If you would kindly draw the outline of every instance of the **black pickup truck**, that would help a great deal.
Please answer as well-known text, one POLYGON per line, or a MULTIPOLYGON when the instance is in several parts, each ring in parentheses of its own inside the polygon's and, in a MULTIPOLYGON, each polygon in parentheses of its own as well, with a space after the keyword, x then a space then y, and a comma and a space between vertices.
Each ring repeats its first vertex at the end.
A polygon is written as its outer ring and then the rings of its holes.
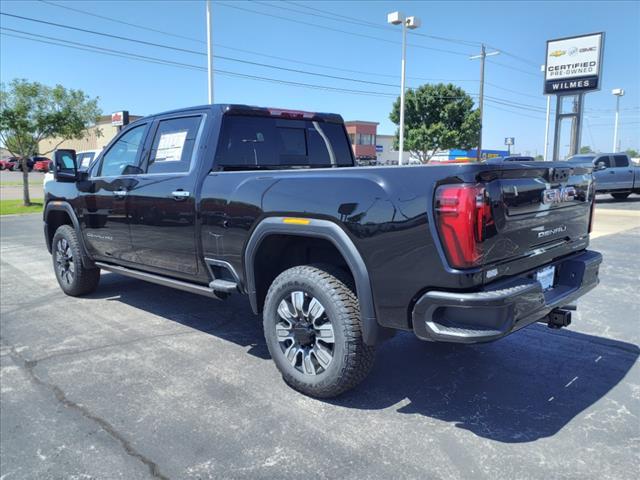
POLYGON ((246 294, 255 313, 262 313, 265 338, 272 357, 287 383, 310 396, 335 396, 359 383, 372 367, 375 346, 398 330, 412 331, 422 340, 467 343, 493 341, 539 320, 555 328, 568 325, 573 301, 597 285, 601 254, 587 250, 593 215, 594 185, 591 166, 546 162, 389 167, 354 167, 354 157, 340 115, 229 105, 210 105, 179 110, 143 118, 124 128, 85 171, 78 171, 73 150, 58 150, 55 155, 55 180, 45 186, 44 234, 59 284, 66 294, 79 296, 96 290, 101 269, 222 300, 235 292, 246 294))

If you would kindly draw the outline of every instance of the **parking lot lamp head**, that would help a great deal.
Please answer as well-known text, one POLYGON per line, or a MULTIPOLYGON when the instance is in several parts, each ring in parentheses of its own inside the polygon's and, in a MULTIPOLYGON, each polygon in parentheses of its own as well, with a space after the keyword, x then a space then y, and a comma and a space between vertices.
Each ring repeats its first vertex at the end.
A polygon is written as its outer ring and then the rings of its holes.
POLYGON ((401 73, 400 117, 399 140, 398 165, 402 165, 403 161, 404 139, 404 121, 405 99, 406 45, 406 30, 409 29, 413 30, 418 28, 421 26, 421 22, 419 18, 414 16, 406 17, 398 11, 387 14, 387 20, 389 24, 396 25, 402 25, 402 50, 401 73))

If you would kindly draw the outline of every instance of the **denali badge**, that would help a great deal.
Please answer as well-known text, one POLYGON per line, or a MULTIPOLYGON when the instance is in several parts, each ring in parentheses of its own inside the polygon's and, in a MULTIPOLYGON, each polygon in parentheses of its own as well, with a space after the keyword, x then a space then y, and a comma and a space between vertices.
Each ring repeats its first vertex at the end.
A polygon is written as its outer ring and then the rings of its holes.
POLYGON ((577 192, 575 188, 571 186, 552 189, 545 189, 542 193, 542 203, 548 205, 565 202, 571 201, 575 199, 577 192))
POLYGON ((560 233, 565 232, 567 229, 566 225, 562 225, 552 229, 541 231, 537 234, 538 238, 542 238, 554 235, 560 233))

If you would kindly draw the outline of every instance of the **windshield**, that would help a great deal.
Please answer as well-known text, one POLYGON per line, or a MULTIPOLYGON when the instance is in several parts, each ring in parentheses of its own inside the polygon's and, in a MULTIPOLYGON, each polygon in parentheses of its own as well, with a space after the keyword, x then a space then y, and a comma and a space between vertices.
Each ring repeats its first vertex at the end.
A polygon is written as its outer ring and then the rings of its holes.
POLYGON ((567 161, 574 162, 578 162, 585 163, 594 161, 595 155, 575 155, 577 156, 570 157, 567 161))

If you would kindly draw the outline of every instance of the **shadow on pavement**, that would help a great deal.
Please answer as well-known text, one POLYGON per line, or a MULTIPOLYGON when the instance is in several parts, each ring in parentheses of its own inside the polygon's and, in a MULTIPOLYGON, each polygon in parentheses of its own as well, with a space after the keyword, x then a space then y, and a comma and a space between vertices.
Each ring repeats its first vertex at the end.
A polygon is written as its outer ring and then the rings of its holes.
MULTIPOLYGON (((637 360, 640 350, 636 345, 568 330, 549 330, 545 325, 535 324, 497 342, 468 346, 452 344, 422 342, 409 333, 402 333, 379 347, 375 367, 366 381, 354 390, 327 402, 341 407, 363 410, 378 410, 397 407, 399 413, 425 416, 447 422, 485 438, 506 443, 529 442, 554 435, 583 411, 597 402, 622 380, 637 360)), ((260 320, 253 314, 245 297, 237 296, 223 302, 111 274, 103 274, 98 291, 88 298, 109 298, 243 346, 250 346, 249 353, 263 359, 270 358, 264 341, 260 320)))

